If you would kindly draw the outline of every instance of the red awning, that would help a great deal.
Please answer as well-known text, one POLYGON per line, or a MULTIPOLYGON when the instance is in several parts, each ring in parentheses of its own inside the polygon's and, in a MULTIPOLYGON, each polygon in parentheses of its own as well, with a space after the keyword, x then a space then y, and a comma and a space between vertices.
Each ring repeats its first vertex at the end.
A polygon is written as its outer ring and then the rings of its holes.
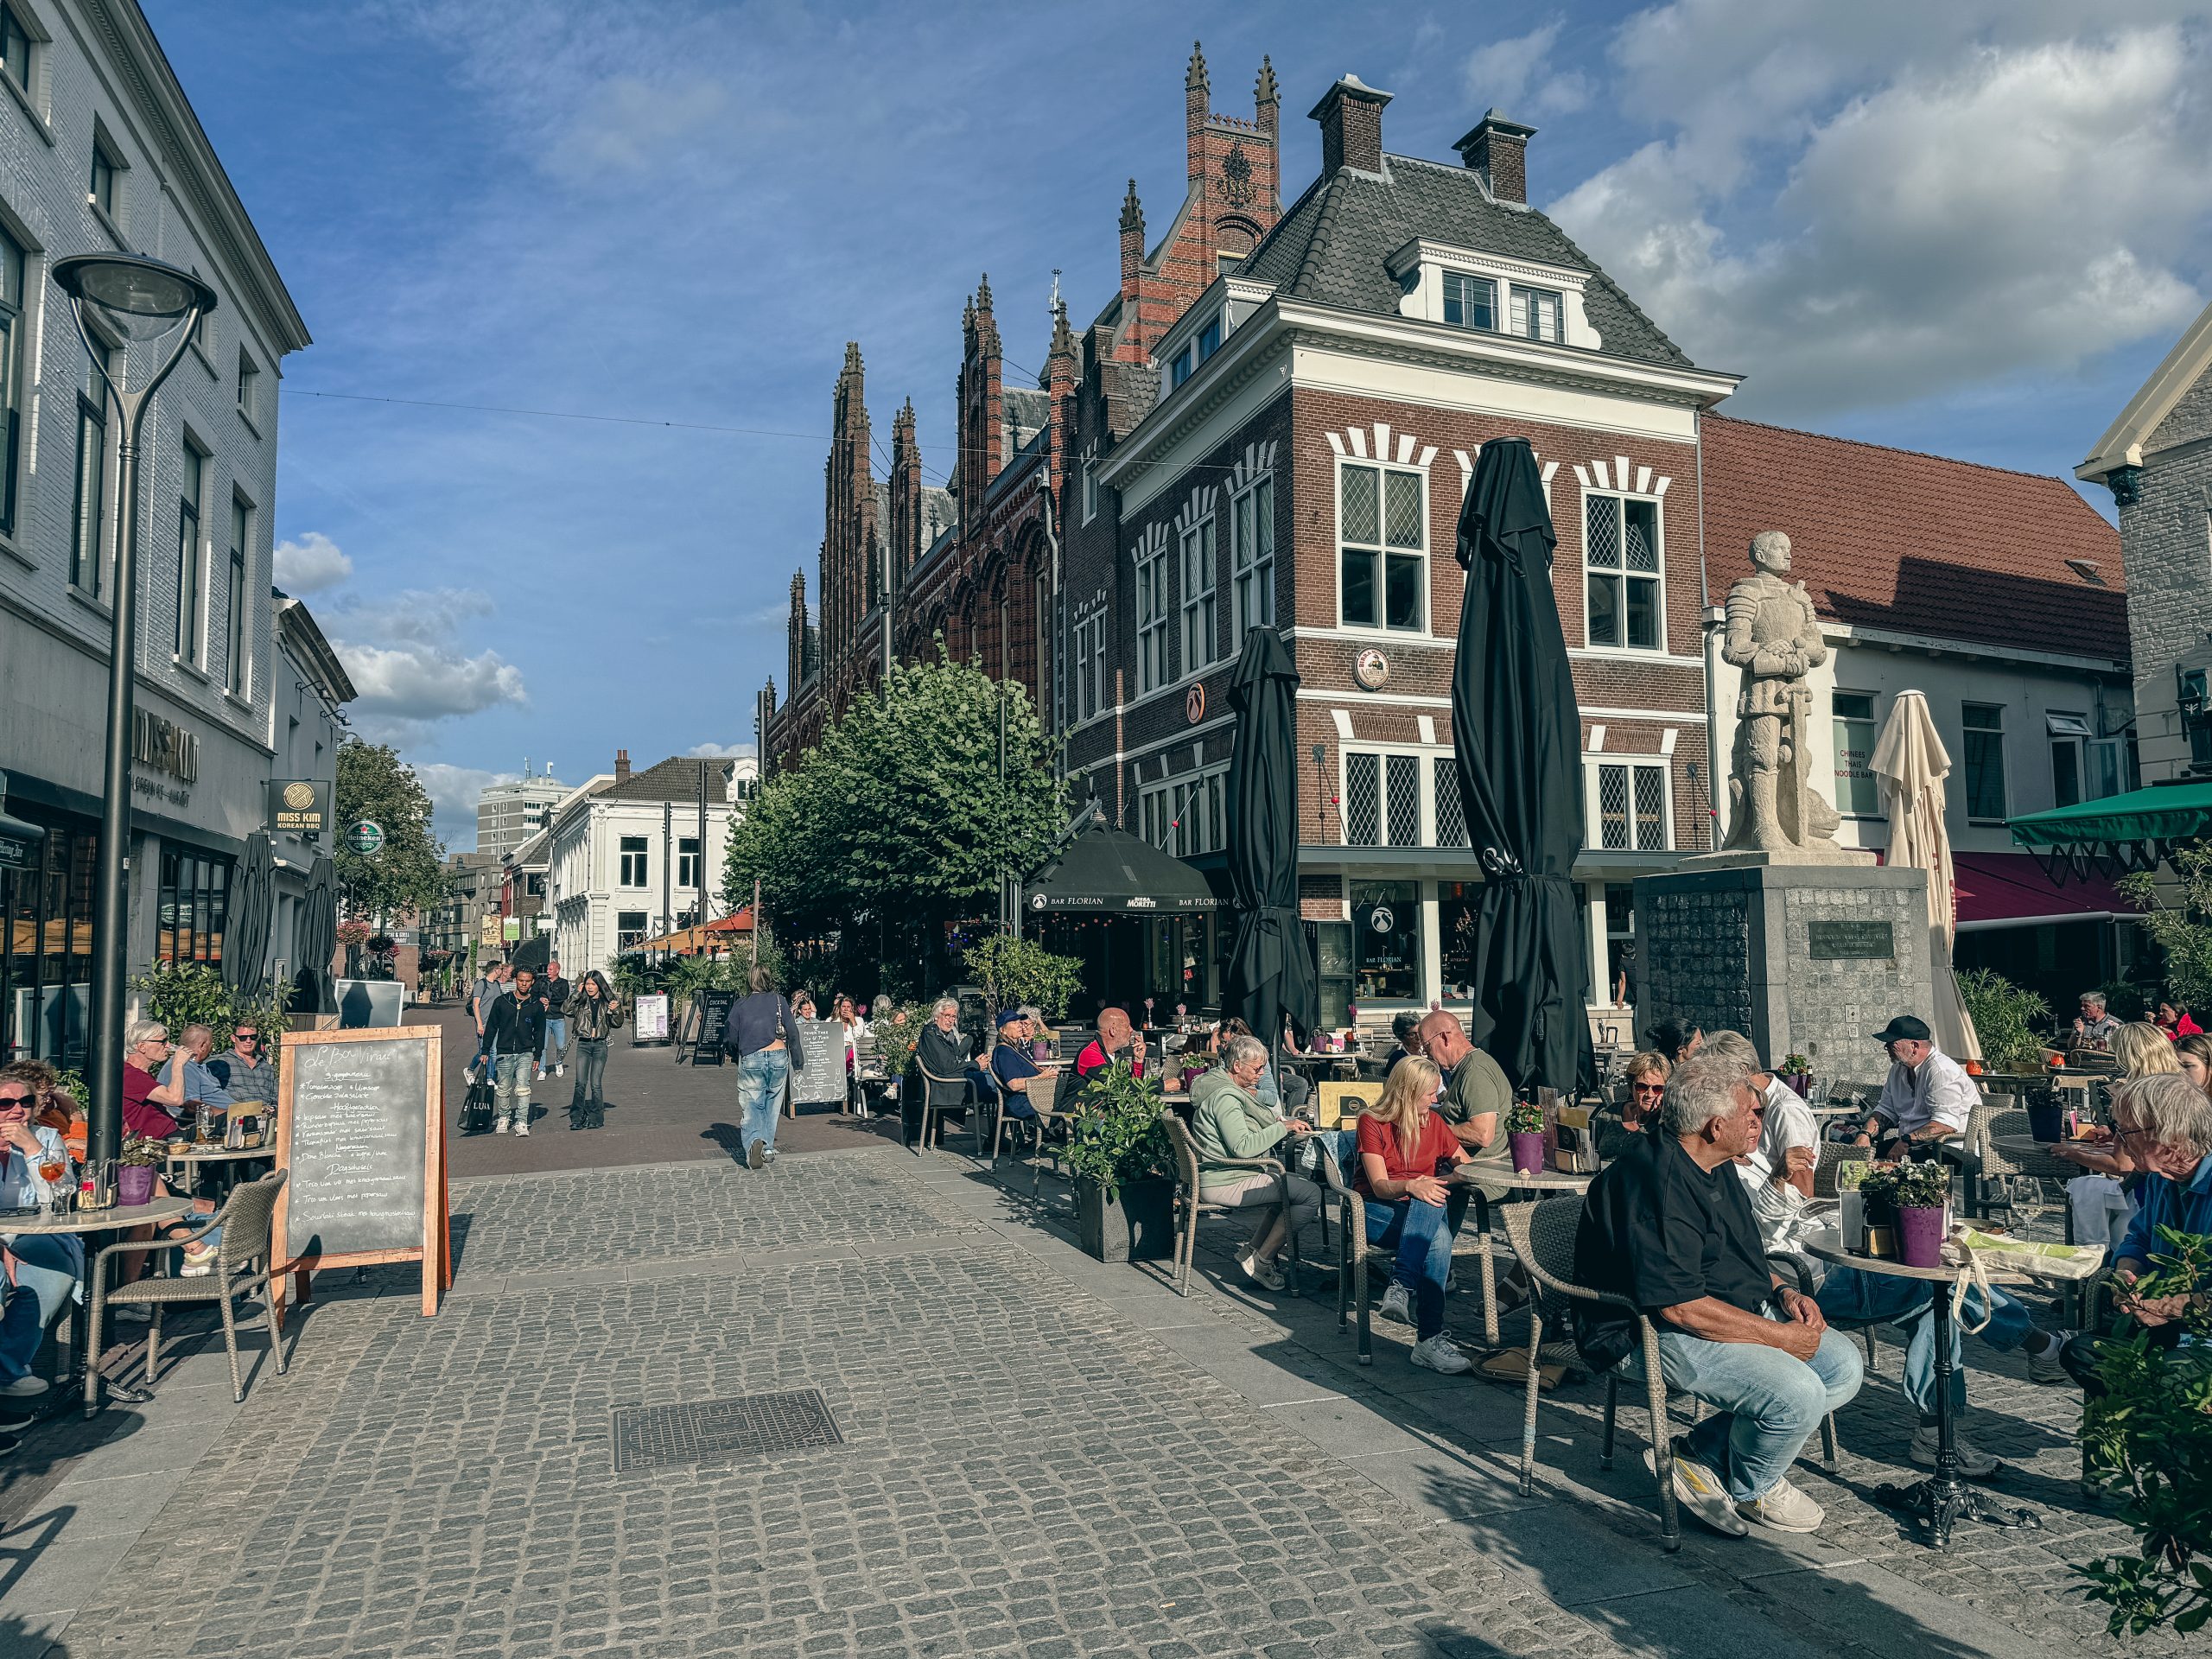
POLYGON ((2063 887, 2055 886, 2033 855, 2020 853, 1954 852, 1956 919, 1961 928, 1988 928, 2138 914, 2137 908, 2126 901, 2113 881, 2101 875, 2069 879, 2063 887))
POLYGON ((732 914, 707 923, 704 931, 709 933, 750 931, 753 925, 751 907, 748 906, 732 914))

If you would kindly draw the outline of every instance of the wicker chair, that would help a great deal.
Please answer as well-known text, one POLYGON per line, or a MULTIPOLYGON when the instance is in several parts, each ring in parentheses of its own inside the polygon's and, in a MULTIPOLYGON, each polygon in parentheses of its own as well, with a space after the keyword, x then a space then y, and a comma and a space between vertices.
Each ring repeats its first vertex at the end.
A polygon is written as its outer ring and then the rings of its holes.
MULTIPOLYGON (((1250 1207, 1213 1204, 1200 1198, 1199 1153, 1189 1126, 1170 1111, 1161 1114, 1176 1154, 1178 1171, 1179 1236, 1177 1244, 1175 1287, 1179 1295, 1187 1296, 1194 1249, 1198 1218, 1201 1212, 1231 1214, 1250 1207)), ((1287 1167, 1281 1159, 1263 1157, 1243 1160, 1210 1160, 1214 1166, 1275 1175, 1281 1202, 1287 1202, 1287 1167)), ((1300 1294, 1300 1243, 1295 1229, 1290 1230, 1287 1254, 1287 1281, 1291 1295, 1300 1294)))
POLYGON ((914 1065, 921 1079, 917 1156, 941 1142, 943 1114, 951 1111, 964 1111, 975 1146, 975 1156, 980 1160, 983 1154, 984 1137, 982 1114, 972 1077, 945 1077, 930 1071, 920 1061, 918 1048, 914 1065), (957 1086, 962 1091, 962 1099, 957 1103, 939 1105, 933 1099, 933 1085, 957 1086))
POLYGON ((1872 1149, 1846 1143, 1824 1141, 1817 1147, 1813 1195, 1815 1199, 1835 1199, 1839 1196, 1837 1172, 1839 1166, 1847 1162, 1865 1162, 1872 1160, 1872 1149))
MULTIPOLYGON (((1563 1297, 1634 1309, 1628 1300, 1574 1282, 1573 1262, 1575 1238, 1585 1201, 1580 1195, 1565 1195, 1535 1204, 1504 1206, 1503 1219, 1509 1241, 1535 1286, 1563 1297)), ((1674 1459, 1656 1329, 1639 1311, 1637 1319, 1643 1354, 1656 1478, 1664 1548, 1670 1553, 1681 1548, 1681 1535, 1674 1486, 1674 1459)), ((1542 1338, 1541 1296, 1533 1294, 1529 1302, 1529 1337, 1521 1470, 1522 1494, 1534 1495, 1536 1415, 1541 1379, 1539 1358, 1542 1338)), ((1600 1467, 1611 1468, 1620 1374, 1618 1367, 1607 1373, 1600 1467)))
MULTIPOLYGON (((1321 1148, 1321 1166, 1327 1198, 1339 1206, 1339 1236, 1337 1252, 1338 1330, 1344 1329, 1348 1313, 1357 1313, 1357 1362, 1363 1366, 1373 1363, 1369 1289, 1370 1270, 1380 1267, 1387 1281, 1396 1262, 1396 1248, 1369 1243, 1364 1218, 1366 1199, 1348 1182, 1335 1155, 1325 1146, 1321 1148)), ((1491 1249, 1491 1211, 1480 1191, 1466 1189, 1475 1218, 1487 1346, 1496 1348, 1499 1341, 1495 1265, 1491 1249)))
POLYGON ((1058 1079, 1048 1075, 1029 1078, 1029 1087, 1024 1096, 1036 1115, 1033 1120, 1009 1116, 1002 1108, 996 1113, 992 1152, 994 1166, 1004 1152, 1010 1128, 1016 1138, 1026 1130, 1033 1136, 1032 1154, 1029 1162, 1033 1175, 1033 1198, 1040 1191, 1043 1160, 1049 1156, 1058 1168, 1058 1150, 1051 1137, 1074 1122, 1075 1113, 1053 1109, 1058 1079))
POLYGON ((145 1376, 150 1383, 156 1374, 162 1308, 170 1304, 214 1301, 219 1306, 236 1402, 244 1402, 245 1389, 238 1357, 233 1297, 257 1291, 261 1294, 263 1319, 280 1376, 289 1365, 274 1319, 269 1287, 273 1210, 287 1174, 282 1169, 235 1187, 211 1223, 223 1228, 211 1273, 198 1277, 149 1277, 110 1290, 107 1267, 111 1256, 178 1248, 179 1241, 163 1237, 118 1243, 100 1249, 91 1268, 92 1295, 84 1414, 89 1418, 99 1410, 102 1378, 98 1362, 107 1306, 113 1303, 147 1306, 151 1314, 146 1344, 145 1376))

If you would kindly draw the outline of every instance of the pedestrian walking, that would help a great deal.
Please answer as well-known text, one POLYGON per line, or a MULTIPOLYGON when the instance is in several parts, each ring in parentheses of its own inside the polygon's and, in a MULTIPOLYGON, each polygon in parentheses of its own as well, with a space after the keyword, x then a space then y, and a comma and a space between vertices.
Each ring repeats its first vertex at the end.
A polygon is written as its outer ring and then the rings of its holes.
POLYGON ((493 1052, 486 1029, 493 1006, 503 991, 506 968, 504 963, 493 963, 474 982, 467 1001, 467 1008, 474 1025, 476 1034, 476 1051, 463 1076, 466 1082, 472 1084, 489 1073, 493 1052))
POLYGON ((496 1132, 530 1135, 531 1084, 543 1071, 540 1059, 544 1040, 544 1007, 537 993, 535 971, 525 968, 514 969, 511 988, 494 1000, 485 1028, 485 1039, 494 1052, 496 1132))
POLYGON ((556 1077, 565 1075, 569 1034, 568 1007, 571 995, 571 983, 563 977, 558 959, 549 961, 547 976, 539 987, 546 1017, 546 1045, 541 1064, 543 1070, 549 1070, 556 1077))
POLYGON ((570 1104, 571 1130, 604 1128, 605 1103, 601 1096, 609 1039, 618 1020, 613 990, 596 969, 584 975, 568 1006, 578 1059, 578 1072, 570 1104))
POLYGON ((754 964, 748 974, 748 994, 734 1003, 727 1020, 723 1046, 737 1061, 741 1143, 747 1164, 754 1170, 765 1169, 776 1157, 773 1143, 778 1113, 791 1069, 804 1070, 803 1042, 792 1005, 779 994, 773 974, 765 965, 754 964))

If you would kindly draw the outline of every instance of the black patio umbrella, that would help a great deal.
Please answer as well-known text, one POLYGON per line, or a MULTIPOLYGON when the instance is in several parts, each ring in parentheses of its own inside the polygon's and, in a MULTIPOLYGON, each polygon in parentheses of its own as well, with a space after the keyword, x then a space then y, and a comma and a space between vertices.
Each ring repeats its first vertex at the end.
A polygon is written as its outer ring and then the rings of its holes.
POLYGON ((296 980, 313 984, 310 1007, 294 1007, 294 1012, 321 1014, 333 1011, 330 963, 335 950, 338 900, 334 865, 327 855, 318 855, 310 868, 302 903, 296 938, 296 980))
POLYGON ((268 832, 257 830, 247 838, 245 853, 232 887, 221 969, 225 982, 243 998, 258 997, 264 987, 274 903, 274 861, 268 832))
POLYGON ((1250 631, 1230 679, 1230 701, 1236 719, 1226 801, 1227 862, 1237 923, 1224 992, 1224 1007, 1244 1019, 1256 1036, 1275 1051, 1286 1014, 1302 1039, 1319 1024, 1319 987, 1299 914, 1294 698, 1300 678, 1281 637, 1271 628, 1250 631))
POLYGON ((1565 1091, 1593 1077, 1585 1007, 1586 957, 1571 870, 1584 844, 1579 715, 1550 575, 1555 536, 1529 442, 1513 437, 1484 444, 1465 495, 1457 536, 1457 556, 1467 575, 1452 680, 1452 731, 1465 822, 1484 877, 1478 911, 1472 1040, 1491 1053, 1516 1087, 1550 1086, 1565 1091))

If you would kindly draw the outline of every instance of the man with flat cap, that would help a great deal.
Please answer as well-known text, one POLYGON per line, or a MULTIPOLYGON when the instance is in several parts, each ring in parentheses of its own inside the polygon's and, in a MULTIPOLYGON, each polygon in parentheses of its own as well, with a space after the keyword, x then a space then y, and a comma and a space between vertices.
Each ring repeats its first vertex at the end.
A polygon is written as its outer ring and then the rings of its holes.
POLYGON ((1891 1064, 1884 1090, 1860 1144, 1878 1145, 1882 1158, 1933 1157, 1936 1143, 1965 1134, 1972 1109, 1980 1100, 1979 1090, 1957 1061, 1935 1048, 1929 1027, 1916 1016, 1901 1014, 1872 1038, 1885 1046, 1891 1064))

